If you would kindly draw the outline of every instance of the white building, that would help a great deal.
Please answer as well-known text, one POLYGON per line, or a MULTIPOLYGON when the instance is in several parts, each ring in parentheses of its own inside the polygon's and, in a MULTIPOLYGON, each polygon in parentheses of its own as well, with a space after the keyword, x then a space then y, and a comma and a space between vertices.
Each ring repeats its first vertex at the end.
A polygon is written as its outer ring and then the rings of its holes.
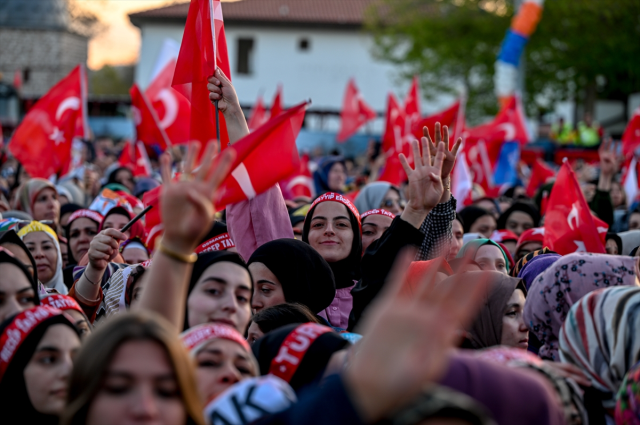
MULTIPOLYGON (((243 107, 251 107, 260 93, 269 106, 278 85, 282 85, 285 108, 307 99, 313 100, 307 119, 308 127, 318 130, 337 131, 345 87, 349 79, 353 76, 364 98, 380 115, 376 122, 366 128, 366 132, 381 133, 387 93, 392 90, 402 101, 410 84, 398 78, 398 69, 376 60, 372 55, 373 39, 362 28, 365 13, 373 0, 241 0, 222 4, 233 81, 243 107)), ((180 43, 190 3, 185 3, 129 15, 131 22, 141 29, 142 39, 140 56, 135 77, 137 83, 144 87, 148 85, 158 56, 167 37, 180 43)), ((423 112, 427 113, 447 106, 453 100, 446 97, 439 102, 423 104, 423 112)))

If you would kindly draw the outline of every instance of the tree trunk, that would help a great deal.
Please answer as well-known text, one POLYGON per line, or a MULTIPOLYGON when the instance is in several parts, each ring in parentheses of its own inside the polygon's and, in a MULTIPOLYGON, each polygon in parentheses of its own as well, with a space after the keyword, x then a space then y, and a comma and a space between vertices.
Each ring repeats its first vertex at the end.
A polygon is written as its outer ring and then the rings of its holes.
MULTIPOLYGON (((588 83, 585 89, 584 109, 584 113, 590 113, 595 120, 595 105, 597 98, 597 94, 596 89, 597 89, 595 80, 588 83)), ((582 117, 579 118, 582 119, 582 117)))

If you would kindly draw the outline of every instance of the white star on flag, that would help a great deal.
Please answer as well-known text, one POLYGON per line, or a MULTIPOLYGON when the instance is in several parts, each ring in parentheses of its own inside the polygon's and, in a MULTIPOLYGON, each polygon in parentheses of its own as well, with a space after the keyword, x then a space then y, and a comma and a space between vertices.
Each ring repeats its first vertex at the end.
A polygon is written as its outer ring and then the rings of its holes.
POLYGON ((64 133, 61 131, 56 127, 54 127, 53 132, 50 136, 50 140, 53 140, 56 146, 65 141, 64 133))
POLYGON ((578 249, 574 252, 587 252, 585 245, 583 241, 578 241, 574 240, 574 243, 577 245, 578 249))

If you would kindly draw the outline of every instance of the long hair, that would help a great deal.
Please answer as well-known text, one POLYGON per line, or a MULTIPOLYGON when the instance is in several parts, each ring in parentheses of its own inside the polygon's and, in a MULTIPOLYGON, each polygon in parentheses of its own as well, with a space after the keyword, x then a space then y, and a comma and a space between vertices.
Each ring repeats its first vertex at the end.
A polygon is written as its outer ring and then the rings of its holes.
POLYGON ((176 377, 181 397, 187 413, 187 425, 204 425, 203 410, 197 390, 193 364, 175 331, 165 319, 154 313, 141 311, 124 313, 108 320, 87 338, 76 358, 70 379, 68 400, 60 421, 60 425, 85 425, 89 409, 101 387, 108 368, 115 353, 123 344, 133 341, 150 341, 158 343, 166 352, 176 377))

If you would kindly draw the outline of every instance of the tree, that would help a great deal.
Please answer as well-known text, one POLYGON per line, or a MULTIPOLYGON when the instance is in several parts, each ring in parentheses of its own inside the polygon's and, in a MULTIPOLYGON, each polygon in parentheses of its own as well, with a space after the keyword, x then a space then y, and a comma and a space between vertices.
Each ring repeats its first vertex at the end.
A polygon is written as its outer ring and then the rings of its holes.
MULTIPOLYGON (((401 77, 408 78, 415 73, 421 74, 423 92, 426 98, 451 91, 462 84, 468 94, 468 115, 471 122, 496 111, 497 107, 492 81, 496 56, 514 13, 512 1, 503 0, 379 0, 368 10, 367 29, 373 33, 375 41, 374 53, 383 59, 402 66, 401 77)), ((536 114, 551 107, 556 101, 575 99, 591 111, 597 97, 624 100, 625 104, 629 95, 640 90, 640 6, 638 0, 546 0, 542 19, 525 50, 526 65, 525 98, 529 114, 536 114)))

